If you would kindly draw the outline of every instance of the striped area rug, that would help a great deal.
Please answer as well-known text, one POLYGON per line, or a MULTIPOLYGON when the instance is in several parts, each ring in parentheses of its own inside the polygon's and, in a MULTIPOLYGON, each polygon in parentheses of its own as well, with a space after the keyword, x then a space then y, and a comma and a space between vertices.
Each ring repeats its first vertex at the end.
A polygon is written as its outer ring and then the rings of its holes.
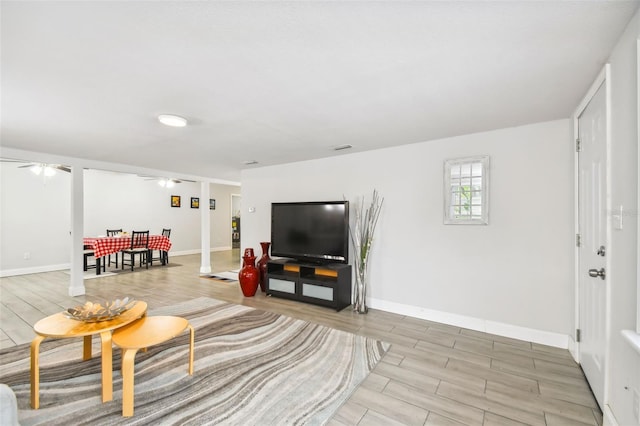
POLYGON ((120 352, 114 349, 114 400, 106 403, 101 403, 100 363, 98 339, 94 337, 94 359, 81 362, 82 345, 79 339, 45 340, 41 346, 41 365, 40 410, 30 409, 29 360, 29 345, 24 345, 0 351, 0 382, 8 384, 17 394, 20 425, 148 425, 201 425, 218 424, 241 425, 289 425, 298 424, 319 425, 325 423, 370 372, 389 348, 387 343, 276 314, 206 298, 199 298, 184 303, 153 310, 150 315, 173 315, 187 317, 196 330, 194 376, 187 375, 188 355, 188 332, 164 344, 152 347, 136 355, 134 417, 121 418, 122 384, 120 372, 120 352))

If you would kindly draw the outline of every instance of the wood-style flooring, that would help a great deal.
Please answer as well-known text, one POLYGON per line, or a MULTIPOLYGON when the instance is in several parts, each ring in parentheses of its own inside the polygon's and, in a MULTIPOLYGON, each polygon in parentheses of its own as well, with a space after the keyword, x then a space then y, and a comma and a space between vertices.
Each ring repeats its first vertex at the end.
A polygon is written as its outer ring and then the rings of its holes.
MULTIPOLYGON (((150 309, 203 296, 267 310, 386 341, 392 344, 388 353, 329 422, 333 426, 348 425, 602 425, 602 415, 580 368, 573 360, 568 351, 371 309, 367 315, 354 314, 350 307, 338 312, 327 308, 265 296, 258 290, 256 297, 244 298, 237 283, 226 283, 199 277, 200 256, 171 256, 170 267, 154 266, 148 270, 136 268, 135 272, 89 280, 85 280, 86 296, 68 297, 69 276, 62 271, 0 278, 0 347, 4 348, 30 342, 34 336, 32 327, 39 319, 87 301, 100 301, 126 296, 146 301, 150 309)), ((239 268, 239 250, 212 253, 212 268, 215 273, 239 268)))

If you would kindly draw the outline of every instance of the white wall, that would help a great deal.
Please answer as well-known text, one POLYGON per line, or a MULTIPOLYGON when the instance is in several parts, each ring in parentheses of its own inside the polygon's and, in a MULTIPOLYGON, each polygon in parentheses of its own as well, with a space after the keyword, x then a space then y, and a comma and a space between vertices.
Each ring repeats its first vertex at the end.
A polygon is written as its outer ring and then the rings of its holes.
MULTIPOLYGON (((201 200, 199 209, 191 208, 191 197, 200 197, 200 183, 182 182, 171 188, 164 188, 158 185, 158 180, 146 180, 136 175, 89 170, 85 172, 85 235, 104 235, 107 229, 122 229, 129 232, 133 230, 150 230, 152 234, 159 234, 163 228, 171 228, 172 252, 177 253, 200 251, 200 209, 204 208, 209 209, 209 200, 201 200), (181 196, 181 208, 171 207, 170 200, 171 195, 181 196)), ((216 210, 210 210, 211 224, 211 247, 215 249, 226 249, 231 248, 230 193, 239 189, 236 187, 210 183, 210 196, 216 200, 216 210)))
POLYGON ((243 219, 242 247, 258 247, 258 242, 270 239, 270 203, 280 201, 339 200, 344 196, 351 201, 377 188, 385 199, 372 254, 370 292, 370 306, 419 317, 435 319, 483 330, 563 346, 572 332, 573 312, 573 147, 569 120, 555 121, 312 161, 246 170, 242 173, 243 219), (484 154, 491 156, 490 224, 486 226, 443 225, 443 163, 445 159, 484 154), (256 213, 247 213, 252 206, 256 213))
POLYGON ((609 61, 611 65, 611 124, 612 132, 611 171, 612 205, 614 210, 621 205, 628 211, 623 217, 624 225, 622 230, 612 229, 611 271, 607 271, 611 293, 611 317, 609 355, 610 376, 608 404, 619 425, 640 424, 639 420, 633 416, 633 389, 640 391, 640 357, 623 338, 620 333, 623 329, 635 330, 637 309, 636 266, 638 258, 637 245, 638 232, 637 225, 637 201, 638 145, 637 100, 638 92, 637 41, 640 37, 640 12, 637 12, 613 51, 609 61))
POLYGON ((70 229, 70 175, 61 171, 52 177, 36 176, 27 169, 18 167, 21 163, 0 163, 0 271, 26 269, 38 270, 46 265, 53 268, 61 268, 68 264, 71 244, 70 229), (24 259, 27 252, 29 259, 24 259))
MULTIPOLYGON (((0 276, 68 268, 70 260, 70 174, 60 172, 43 184, 43 178, 34 175, 16 163, 0 163, 2 214, 0 226, 0 276), (30 260, 23 259, 26 252, 30 252, 30 260)), ((148 230, 157 235, 164 228, 171 228, 172 254, 200 253, 201 242, 200 231, 200 209, 191 209, 190 197, 200 197, 200 183, 183 182, 170 189, 160 187, 156 180, 146 180, 133 174, 108 172, 96 170, 84 170, 84 234, 88 236, 104 235, 107 229, 148 230), (171 208, 170 195, 181 195, 181 208, 171 208)), ((201 200, 200 207, 208 210, 211 218, 211 233, 210 238, 212 250, 231 249, 231 207, 230 194, 240 192, 237 186, 210 183, 210 196, 216 200, 216 210, 209 210, 209 200, 201 200)))

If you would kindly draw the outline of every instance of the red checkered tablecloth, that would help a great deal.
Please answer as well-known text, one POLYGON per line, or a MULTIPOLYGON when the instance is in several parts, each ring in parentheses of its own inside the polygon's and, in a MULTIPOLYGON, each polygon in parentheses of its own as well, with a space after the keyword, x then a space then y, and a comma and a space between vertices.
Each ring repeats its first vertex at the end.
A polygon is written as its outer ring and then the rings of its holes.
MULTIPOLYGON (((116 236, 114 237, 85 237, 83 240, 85 246, 90 246, 94 251, 94 255, 96 258, 101 257, 118 252, 131 247, 131 236, 116 236)), ((162 235, 149 235, 149 249, 154 250, 169 251, 172 245, 169 239, 162 235)))

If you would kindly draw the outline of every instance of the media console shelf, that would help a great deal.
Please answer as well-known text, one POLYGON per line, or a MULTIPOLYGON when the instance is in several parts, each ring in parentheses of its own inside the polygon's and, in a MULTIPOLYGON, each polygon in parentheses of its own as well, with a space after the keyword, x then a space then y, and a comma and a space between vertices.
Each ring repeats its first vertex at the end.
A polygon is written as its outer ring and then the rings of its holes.
POLYGON ((318 265, 301 263, 288 259, 275 259, 268 262, 267 267, 267 278, 266 291, 267 295, 285 298, 333 308, 339 311, 351 304, 351 265, 335 263, 337 264, 318 265))

